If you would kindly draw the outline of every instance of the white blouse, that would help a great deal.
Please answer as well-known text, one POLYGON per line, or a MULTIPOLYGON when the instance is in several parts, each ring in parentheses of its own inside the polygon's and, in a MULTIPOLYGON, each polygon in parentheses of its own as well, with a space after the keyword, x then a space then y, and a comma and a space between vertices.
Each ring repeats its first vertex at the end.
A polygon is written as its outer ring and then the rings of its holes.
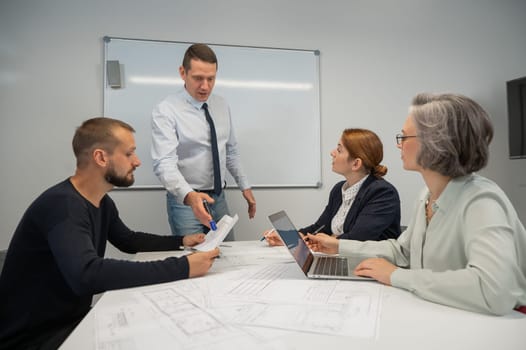
POLYGON ((347 214, 353 203, 359 190, 369 175, 363 178, 355 184, 351 186, 346 182, 341 188, 342 194, 342 203, 338 211, 331 221, 331 229, 335 237, 337 237, 344 233, 343 228, 344 224, 347 214))

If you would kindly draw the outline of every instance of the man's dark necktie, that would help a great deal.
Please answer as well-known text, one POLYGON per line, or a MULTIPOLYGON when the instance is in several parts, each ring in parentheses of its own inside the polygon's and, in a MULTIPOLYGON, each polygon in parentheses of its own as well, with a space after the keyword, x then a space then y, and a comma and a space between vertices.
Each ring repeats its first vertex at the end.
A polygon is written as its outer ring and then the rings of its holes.
POLYGON ((201 106, 204 110, 206 119, 208 123, 210 128, 211 140, 211 146, 213 162, 214 182, 214 193, 218 196, 221 192, 222 188, 221 184, 220 165, 219 155, 218 148, 216 132, 214 124, 209 112, 207 103, 205 103, 201 106))

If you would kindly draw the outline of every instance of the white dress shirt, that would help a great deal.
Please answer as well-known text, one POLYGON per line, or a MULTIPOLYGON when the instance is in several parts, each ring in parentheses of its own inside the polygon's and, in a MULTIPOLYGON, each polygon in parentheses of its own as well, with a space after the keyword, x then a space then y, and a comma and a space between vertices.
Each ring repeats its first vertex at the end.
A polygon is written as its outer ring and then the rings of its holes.
MULTIPOLYGON (((213 190, 213 165, 210 140, 210 131, 202 106, 204 102, 197 101, 189 95, 184 87, 175 94, 167 96, 155 107, 152 113, 152 146, 151 150, 154 172, 166 189, 174 195, 181 205, 186 195, 195 189, 202 190, 213 190)), ((221 179, 224 184, 227 168, 242 191, 250 187, 247 178, 241 166, 237 143, 233 129, 229 106, 222 97, 212 94, 206 102, 215 125, 220 161, 221 179)))

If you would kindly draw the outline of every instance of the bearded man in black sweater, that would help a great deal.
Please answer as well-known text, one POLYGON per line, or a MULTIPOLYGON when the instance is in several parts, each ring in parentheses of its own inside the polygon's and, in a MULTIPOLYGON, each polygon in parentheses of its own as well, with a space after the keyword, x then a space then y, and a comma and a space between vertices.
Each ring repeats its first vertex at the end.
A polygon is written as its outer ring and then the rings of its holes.
POLYGON ((77 129, 73 141, 73 148, 77 161, 77 169, 73 176, 46 190, 32 203, 23 216, 13 236, 9 246, 0 280, 0 349, 57 349, 89 310, 93 295, 104 291, 172 281, 204 275, 208 271, 219 252, 217 248, 207 252, 201 252, 178 258, 174 257, 152 262, 137 262, 104 258, 107 241, 122 251, 127 252, 176 250, 186 246, 192 246, 204 241, 204 233, 184 236, 164 236, 132 231, 122 222, 114 202, 107 194, 114 186, 126 187, 134 183, 134 171, 141 163, 135 152, 134 128, 124 122, 108 118, 94 118, 86 121, 77 129))

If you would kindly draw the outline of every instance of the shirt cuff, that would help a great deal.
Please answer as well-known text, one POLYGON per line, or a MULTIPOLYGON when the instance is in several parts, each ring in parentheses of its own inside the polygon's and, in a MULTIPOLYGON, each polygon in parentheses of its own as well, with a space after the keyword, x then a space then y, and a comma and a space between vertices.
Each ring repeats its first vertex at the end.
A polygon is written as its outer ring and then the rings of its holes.
POLYGON ((391 281, 391 286, 401 288, 409 291, 413 291, 410 285, 412 271, 409 269, 402 268, 398 267, 391 275, 390 279, 391 281))
POLYGON ((186 197, 188 194, 189 193, 195 191, 190 187, 189 186, 187 187, 181 188, 175 191, 176 192, 171 194, 173 194, 175 198, 177 203, 183 205, 185 204, 184 201, 186 197))

